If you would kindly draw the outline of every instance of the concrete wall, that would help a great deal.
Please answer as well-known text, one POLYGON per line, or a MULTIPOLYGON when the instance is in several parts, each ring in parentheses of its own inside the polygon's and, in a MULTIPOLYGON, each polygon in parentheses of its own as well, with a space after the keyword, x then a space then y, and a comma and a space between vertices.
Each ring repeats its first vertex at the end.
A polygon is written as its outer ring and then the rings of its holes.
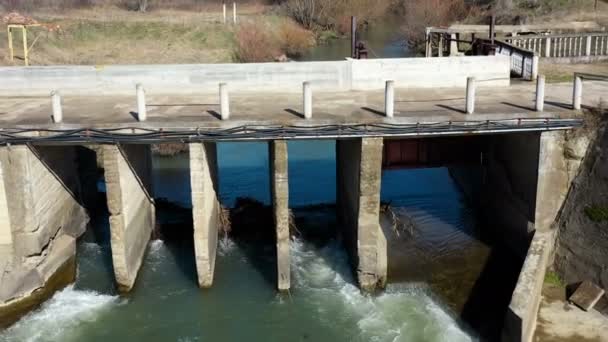
POLYGON ((288 181, 288 154, 287 141, 283 140, 274 140, 269 142, 269 152, 271 195, 274 217, 276 233, 277 267, 278 289, 282 291, 290 288, 290 236, 289 190, 288 181))
POLYGON ((370 291, 378 287, 382 287, 386 284, 387 270, 387 261, 386 238, 380 226, 379 217, 383 138, 363 138, 362 139, 338 140, 336 144, 337 174, 337 210, 343 237, 352 265, 355 270, 360 287, 365 290, 370 291))
MULTIPOLYGON (((1 234, 0 253, 2 257, 0 261, 0 319, 3 308, 18 306, 37 290, 41 290, 60 268, 75 257, 75 239, 83 233, 88 222, 88 217, 80 201, 80 189, 77 172, 75 147, 49 147, 13 146, 0 148, 0 230, 1 234)), ((73 272, 68 278, 73 279, 73 272)))
POLYGON ((396 87, 464 87, 468 76, 475 76, 479 79, 503 79, 483 83, 487 86, 507 86, 509 82, 509 58, 502 56, 473 56, 469 57, 437 58, 432 59, 420 58, 360 60, 348 60, 328 62, 258 63, 238 64, 160 65, 96 66, 4 67, 0 68, 0 96, 14 96, 33 95, 48 96, 52 90, 59 89, 64 95, 135 94, 135 83, 142 83, 149 94, 160 93, 217 93, 219 83, 227 82, 231 91, 246 92, 301 92, 303 81, 310 81, 315 90, 337 91, 383 89, 387 79, 396 80, 396 87))
POLYGON ((103 152, 107 198, 108 207, 110 214, 110 222, 112 255, 115 277, 120 290, 129 291, 134 285, 148 243, 155 224, 155 212, 151 188, 151 160, 150 147, 146 145, 106 145, 103 152))
POLYGON ((220 205, 217 196, 218 191, 217 168, 217 152, 215 143, 204 142, 206 143, 189 143, 191 190, 193 213, 195 255, 199 286, 205 288, 211 287, 213 281, 218 237, 220 205))

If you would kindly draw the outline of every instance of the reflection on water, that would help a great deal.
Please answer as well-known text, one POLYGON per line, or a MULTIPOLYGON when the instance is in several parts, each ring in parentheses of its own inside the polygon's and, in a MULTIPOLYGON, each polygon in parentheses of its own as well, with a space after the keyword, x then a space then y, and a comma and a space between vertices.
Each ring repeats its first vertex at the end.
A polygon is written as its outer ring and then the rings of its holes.
MULTIPOLYGON (((445 169, 406 171, 385 171, 383 178, 382 199, 390 202, 398 215, 408 215, 415 223, 415 230, 388 241, 390 252, 395 258, 389 258, 389 276, 395 280, 383 293, 373 296, 364 295, 357 289, 343 248, 333 232, 338 230, 333 220, 326 217, 333 212, 296 210, 297 222, 306 222, 300 229, 318 232, 297 238, 291 243, 293 287, 288 295, 278 295, 264 267, 275 267, 271 240, 260 246, 250 246, 224 238, 219 244, 214 287, 201 291, 197 286, 192 241, 152 241, 133 292, 125 297, 117 296, 108 264, 110 252, 106 221, 102 219, 98 225, 106 230, 106 234, 87 233, 78 246, 78 275, 76 284, 60 292, 43 306, 0 334, 0 341, 125 341, 132 340, 165 341, 467 341, 475 339, 458 316, 487 258, 489 248, 477 239, 474 216, 445 169)), ((290 203, 295 206, 335 202, 335 146, 333 141, 317 142, 289 142, 290 203)), ((267 146, 263 143, 223 143, 218 146, 221 199, 228 206, 239 196, 249 196, 268 202, 267 146)), ((188 157, 184 155, 170 159, 155 158, 155 195, 189 205, 188 157)))

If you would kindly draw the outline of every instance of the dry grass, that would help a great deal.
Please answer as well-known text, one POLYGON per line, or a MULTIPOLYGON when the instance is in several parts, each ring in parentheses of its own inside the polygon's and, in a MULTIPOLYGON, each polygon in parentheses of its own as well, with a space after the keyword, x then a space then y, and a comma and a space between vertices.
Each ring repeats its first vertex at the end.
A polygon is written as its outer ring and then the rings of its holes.
POLYGON ((540 74, 544 74, 548 83, 573 82, 573 74, 576 72, 608 75, 608 61, 595 63, 583 64, 560 64, 541 61, 540 66, 540 74))

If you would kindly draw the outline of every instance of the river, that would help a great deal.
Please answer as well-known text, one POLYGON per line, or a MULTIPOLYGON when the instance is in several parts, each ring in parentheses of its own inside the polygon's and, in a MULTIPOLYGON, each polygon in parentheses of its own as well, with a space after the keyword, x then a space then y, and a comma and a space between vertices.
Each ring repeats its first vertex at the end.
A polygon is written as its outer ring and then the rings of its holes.
MULTIPOLYGON (((107 212, 93 217, 92 226, 79 241, 77 253, 77 280, 0 334, 0 341, 174 341, 442 341, 475 341, 496 333, 502 318, 501 312, 484 314, 491 305, 504 305, 509 293, 509 286, 488 295, 488 284, 479 289, 498 249, 481 237, 476 214, 452 179, 446 168, 384 171, 382 181, 382 200, 391 203, 398 215, 410 217, 415 224, 414 230, 388 243, 390 249, 405 262, 389 263, 389 277, 397 280, 390 283, 385 291, 375 295, 364 295, 357 288, 343 247, 337 239, 335 217, 326 209, 303 209, 306 205, 334 203, 336 198, 335 141, 289 142, 289 176, 290 206, 295 208, 296 219, 304 233, 291 242, 292 288, 288 295, 277 295, 273 281, 267 276, 269 269, 275 267, 271 241, 247 244, 224 237, 220 240, 213 288, 206 290, 197 288, 192 239, 169 239, 151 241, 135 287, 129 295, 117 294, 112 273, 107 212)), ((238 197, 250 197, 269 204, 268 153, 265 143, 219 143, 218 147, 221 201, 225 206, 232 207, 238 197)), ((189 175, 187 153, 173 157, 154 157, 154 180, 155 196, 188 207, 190 203, 189 175)), ((171 213, 158 212, 159 217, 171 218, 171 213)), ((181 226, 173 224, 171 229, 179 230, 181 226)), ((105 189, 102 178, 98 189, 105 189)), ((398 51, 389 46, 385 51, 398 51)))

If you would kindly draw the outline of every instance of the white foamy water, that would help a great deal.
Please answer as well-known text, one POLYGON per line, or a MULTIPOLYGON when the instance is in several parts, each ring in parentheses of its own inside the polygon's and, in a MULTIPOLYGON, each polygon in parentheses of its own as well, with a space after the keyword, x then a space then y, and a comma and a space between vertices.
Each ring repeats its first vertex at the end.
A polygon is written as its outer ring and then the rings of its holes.
POLYGON ((306 300, 318 308, 319 315, 329 320, 342 319, 355 322, 359 330, 355 340, 360 341, 396 342, 403 341, 446 341, 454 342, 474 341, 442 307, 432 299, 426 286, 421 284, 412 284, 390 285, 383 294, 376 296, 364 295, 356 286, 351 273, 345 252, 337 241, 319 250, 296 239, 291 244, 293 274, 296 286, 304 292, 301 296, 306 296, 306 300))
POLYGON ((85 340, 79 337, 79 329, 84 325, 95 322, 100 316, 109 311, 113 307, 122 303, 118 296, 106 295, 91 291, 76 290, 72 284, 55 295, 38 309, 25 316, 15 324, 6 330, 0 332, 0 341, 7 342, 53 342, 60 341, 64 342, 85 340))

